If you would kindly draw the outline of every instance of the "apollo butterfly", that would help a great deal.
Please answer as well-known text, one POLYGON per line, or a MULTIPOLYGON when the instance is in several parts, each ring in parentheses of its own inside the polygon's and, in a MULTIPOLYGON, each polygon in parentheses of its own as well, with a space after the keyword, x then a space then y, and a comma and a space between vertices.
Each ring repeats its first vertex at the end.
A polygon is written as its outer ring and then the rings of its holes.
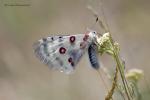
POLYGON ((51 68, 59 70, 68 74, 69 74, 74 71, 75 68, 78 63, 83 55, 84 55, 84 53, 88 51, 89 56, 89 60, 93 68, 97 69, 99 68, 99 64, 97 59, 96 45, 98 36, 97 32, 93 31, 88 31, 84 34, 71 35, 61 36, 52 36, 38 40, 33 46, 34 47, 34 51, 36 55, 43 63, 47 65, 51 68))

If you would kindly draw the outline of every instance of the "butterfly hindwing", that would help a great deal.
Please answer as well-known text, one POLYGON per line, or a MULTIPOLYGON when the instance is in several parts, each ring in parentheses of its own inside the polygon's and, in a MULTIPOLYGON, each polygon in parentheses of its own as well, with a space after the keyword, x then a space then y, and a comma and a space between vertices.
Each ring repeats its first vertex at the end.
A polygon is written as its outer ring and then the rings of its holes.
POLYGON ((34 45, 34 51, 36 55, 42 62, 46 64, 51 68, 55 69, 60 70, 66 73, 71 73, 74 69, 77 64, 82 56, 88 48, 90 44, 93 41, 84 41, 85 35, 83 34, 77 34, 79 35, 57 36, 56 36, 44 38, 40 40, 36 43, 34 45))

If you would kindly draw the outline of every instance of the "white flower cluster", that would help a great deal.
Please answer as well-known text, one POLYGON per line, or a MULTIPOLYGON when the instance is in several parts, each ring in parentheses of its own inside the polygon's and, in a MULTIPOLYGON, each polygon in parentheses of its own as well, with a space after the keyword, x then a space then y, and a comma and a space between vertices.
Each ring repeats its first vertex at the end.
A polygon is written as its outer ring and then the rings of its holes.
POLYGON ((104 32, 103 36, 97 39, 98 44, 101 46, 106 42, 109 40, 110 34, 109 32, 105 33, 104 32))

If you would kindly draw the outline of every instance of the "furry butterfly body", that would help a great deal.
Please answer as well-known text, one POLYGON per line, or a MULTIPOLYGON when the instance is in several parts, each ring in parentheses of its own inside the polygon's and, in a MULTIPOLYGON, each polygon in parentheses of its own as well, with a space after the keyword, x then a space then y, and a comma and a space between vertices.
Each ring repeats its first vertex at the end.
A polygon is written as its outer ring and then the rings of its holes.
POLYGON ((95 44, 91 44, 88 49, 89 59, 90 62, 92 67, 95 69, 99 69, 100 66, 98 60, 97 56, 97 52, 96 45, 95 44))
MULTIPOLYGON (((33 45, 34 49, 34 51, 37 57, 44 63, 50 67, 50 68, 59 70, 68 74, 72 72, 75 68, 75 67, 78 63, 81 58, 87 50, 91 52, 95 51, 89 47, 96 42, 97 38, 97 33, 94 31, 89 31, 84 34, 71 35, 63 36, 52 36, 45 38, 41 39, 38 41, 33 45), (89 49, 91 50, 88 50, 89 49)), ((96 59, 92 56, 96 56, 91 53, 89 53, 89 58, 92 66, 93 64, 94 66, 92 58, 96 59)))

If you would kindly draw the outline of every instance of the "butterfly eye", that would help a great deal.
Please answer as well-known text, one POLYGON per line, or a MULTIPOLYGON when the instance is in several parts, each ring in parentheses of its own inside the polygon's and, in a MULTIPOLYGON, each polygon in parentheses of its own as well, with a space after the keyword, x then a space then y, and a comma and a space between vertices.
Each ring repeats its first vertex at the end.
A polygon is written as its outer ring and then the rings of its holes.
POLYGON ((94 34, 96 34, 95 30, 93 33, 94 34))

